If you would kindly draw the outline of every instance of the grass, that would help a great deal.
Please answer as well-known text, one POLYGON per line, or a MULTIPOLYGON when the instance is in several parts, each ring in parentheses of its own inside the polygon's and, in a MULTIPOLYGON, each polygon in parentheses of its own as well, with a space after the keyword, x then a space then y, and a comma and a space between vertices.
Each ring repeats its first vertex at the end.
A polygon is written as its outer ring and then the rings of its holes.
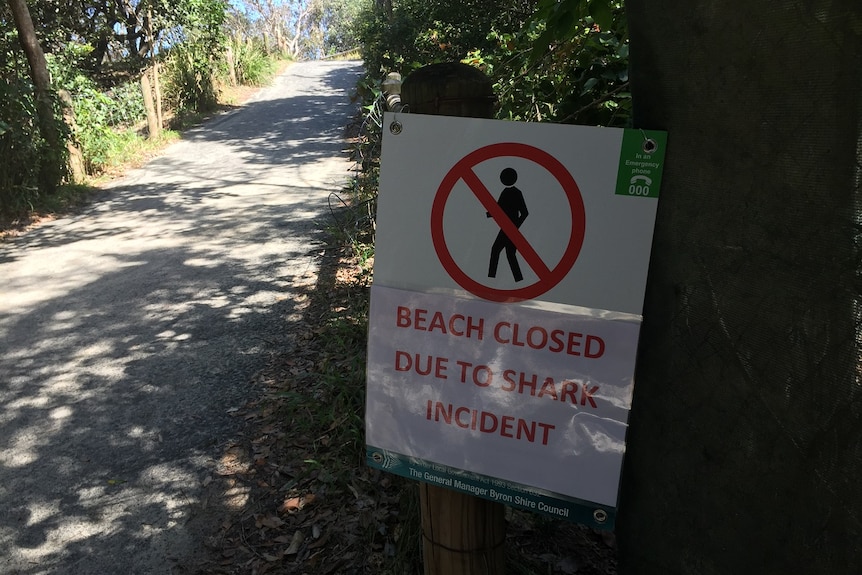
POLYGON ((364 417, 367 332, 371 275, 371 259, 367 257, 366 246, 358 246, 349 237, 333 235, 334 246, 349 246, 337 263, 337 267, 319 280, 316 292, 318 298, 326 303, 319 317, 319 327, 315 329, 319 348, 319 370, 302 409, 309 413, 319 429, 331 430, 331 449, 318 451, 319 459, 338 482, 349 487, 363 486, 366 494, 377 503, 376 520, 369 520, 360 534, 363 541, 360 545, 368 551, 368 566, 381 575, 400 575, 420 572, 421 525, 416 485, 400 478, 371 470, 365 466, 364 417))
POLYGON ((99 174, 89 177, 87 183, 94 185, 123 174, 127 169, 139 167, 158 155, 167 146, 181 138, 180 132, 173 130, 163 130, 159 137, 154 139, 144 138, 137 130, 130 129, 123 132, 122 136, 117 139, 117 144, 109 148, 104 154, 99 174))

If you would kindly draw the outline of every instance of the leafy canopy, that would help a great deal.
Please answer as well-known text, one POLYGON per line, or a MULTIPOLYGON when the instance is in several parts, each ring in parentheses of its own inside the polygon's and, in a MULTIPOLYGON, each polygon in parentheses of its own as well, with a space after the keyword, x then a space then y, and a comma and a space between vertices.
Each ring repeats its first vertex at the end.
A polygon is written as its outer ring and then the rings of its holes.
POLYGON ((621 0, 394 0, 367 4, 357 23, 358 34, 363 44, 362 51, 370 76, 380 78, 393 70, 405 75, 422 66, 436 62, 460 60, 480 68, 493 79, 499 102, 499 117, 507 119, 626 126, 630 119, 631 102, 628 87, 628 41, 625 14, 621 0))

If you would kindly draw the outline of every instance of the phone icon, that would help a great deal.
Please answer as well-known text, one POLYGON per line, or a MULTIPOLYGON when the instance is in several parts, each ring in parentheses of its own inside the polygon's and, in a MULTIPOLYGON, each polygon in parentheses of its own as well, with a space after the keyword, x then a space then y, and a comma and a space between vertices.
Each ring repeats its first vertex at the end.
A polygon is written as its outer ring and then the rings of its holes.
POLYGON ((643 175, 636 175, 630 179, 630 184, 636 184, 639 182, 643 182, 646 188, 652 185, 652 179, 647 176, 643 175))

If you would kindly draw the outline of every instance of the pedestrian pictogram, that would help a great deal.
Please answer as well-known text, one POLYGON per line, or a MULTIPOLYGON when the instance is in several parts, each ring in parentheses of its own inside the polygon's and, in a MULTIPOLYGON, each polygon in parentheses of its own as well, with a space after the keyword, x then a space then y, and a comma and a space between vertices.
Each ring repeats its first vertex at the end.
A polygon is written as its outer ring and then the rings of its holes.
MULTIPOLYGON (((535 298, 547 292, 565 278, 578 258, 585 235, 585 209, 579 188, 574 178, 561 162, 548 153, 531 145, 516 143, 497 143, 480 148, 464 156, 444 177, 436 193, 431 212, 431 231, 435 252, 449 276, 464 289, 483 299, 500 302, 516 302, 535 298), (556 262, 548 262, 537 246, 543 242, 534 235, 529 240, 520 229, 529 214, 523 192, 515 184, 520 176, 514 168, 505 168, 499 175, 504 188, 496 200, 487 186, 479 177, 474 168, 483 162, 497 158, 518 158, 530 161, 550 173, 560 185, 571 214, 571 227, 562 257, 556 262), (464 270, 457 264, 450 247, 444 234, 443 217, 447 202, 455 185, 462 180, 500 229, 492 246, 487 276, 492 279, 497 276, 500 257, 504 251, 514 280, 519 284, 524 278, 518 259, 519 255, 539 279, 533 283, 513 289, 501 289, 491 285, 474 270, 464 270)), ((536 226, 537 233, 542 233, 542 226, 536 226)))
MULTIPOLYGON (((528 211, 522 192, 514 186, 517 180, 517 172, 512 168, 506 168, 501 172, 500 179, 506 187, 502 192, 497 203, 512 223, 519 228, 528 216, 528 211)), ((488 277, 495 279, 501 253, 505 249, 508 261, 515 281, 519 282, 524 279, 516 256, 517 248, 515 244, 501 228, 491 250, 488 277)), ((490 212, 486 212, 486 217, 491 217, 490 212)))

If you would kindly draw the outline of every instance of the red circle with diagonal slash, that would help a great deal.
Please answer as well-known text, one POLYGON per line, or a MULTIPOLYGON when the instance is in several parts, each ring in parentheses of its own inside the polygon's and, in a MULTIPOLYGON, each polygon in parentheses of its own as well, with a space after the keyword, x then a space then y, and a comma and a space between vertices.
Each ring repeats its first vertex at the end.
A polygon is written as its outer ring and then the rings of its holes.
POLYGON ((547 292, 565 278, 579 256, 585 233, 585 211, 582 197, 577 183, 562 163, 545 151, 530 145, 518 143, 497 143, 480 148, 472 152, 456 163, 443 179, 436 193, 431 212, 431 230, 434 247, 441 264, 453 280, 470 293, 487 300, 499 302, 514 302, 533 299, 547 292), (572 229, 563 256, 554 267, 548 267, 520 231, 508 218, 491 194, 472 169, 480 163, 497 157, 516 157, 532 161, 550 172, 563 188, 571 211, 572 229), (537 282, 517 289, 503 290, 484 285, 467 275, 454 260, 446 243, 443 231, 443 217, 446 203, 456 184, 460 179, 464 182, 499 226, 516 246, 518 252, 539 278, 537 282))

